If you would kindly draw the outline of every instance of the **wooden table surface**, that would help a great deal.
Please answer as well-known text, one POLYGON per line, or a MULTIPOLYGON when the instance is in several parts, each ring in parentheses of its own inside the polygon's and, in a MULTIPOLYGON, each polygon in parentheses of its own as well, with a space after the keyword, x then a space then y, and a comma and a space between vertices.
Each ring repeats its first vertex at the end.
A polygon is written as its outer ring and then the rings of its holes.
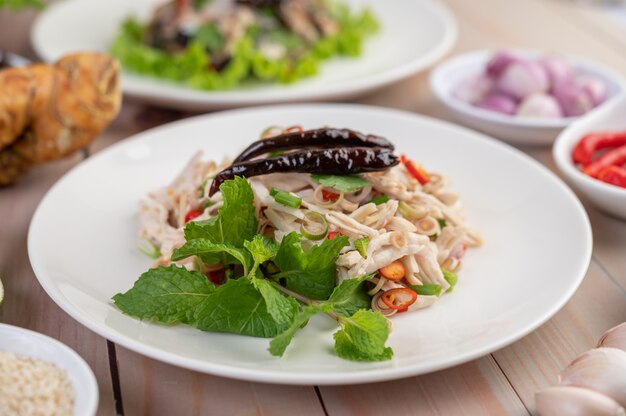
MULTIPOLYGON (((537 330, 514 344, 474 361, 436 373, 383 383, 330 387, 273 385, 240 381, 207 375, 179 368, 144 357, 108 341, 77 323, 52 302, 38 283, 29 264, 26 245, 28 226, 36 206, 53 183, 86 156, 78 154, 65 160, 39 168, 17 185, 0 189, 0 275, 6 287, 6 299, 0 311, 0 322, 24 327, 52 336, 73 348, 90 364, 98 380, 100 392, 99 414, 154 415, 386 415, 432 415, 533 414, 535 392, 556 382, 556 373, 578 354, 594 346, 597 339, 606 329, 626 320, 626 223, 607 216, 585 203, 593 227, 594 247, 591 265, 581 286, 564 308, 537 330)), ((589 8, 568 0, 485 0, 479 1, 445 0, 458 19, 459 38, 452 54, 488 47, 514 46, 544 49, 587 56, 613 68, 626 77, 626 31, 599 9, 589 8)), ((357 102, 403 109, 445 119, 449 116, 434 100, 427 86, 427 73, 422 73, 362 99, 357 102)), ((119 118, 89 149, 92 154, 134 133, 188 115, 127 102, 119 118)), ((27 35, 35 12, 8 13, 0 11, 0 48, 32 56, 27 35)), ((555 171, 549 147, 521 149, 555 171)))

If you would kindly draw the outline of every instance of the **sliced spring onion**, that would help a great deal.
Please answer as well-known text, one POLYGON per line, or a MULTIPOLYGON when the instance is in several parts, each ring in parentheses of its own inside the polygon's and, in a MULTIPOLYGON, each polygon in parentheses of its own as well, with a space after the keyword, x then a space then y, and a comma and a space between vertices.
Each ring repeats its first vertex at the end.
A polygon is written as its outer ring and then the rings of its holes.
POLYGON ((411 221, 419 219, 425 217, 428 213, 427 209, 423 206, 419 206, 419 208, 415 208, 403 201, 400 201, 398 205, 398 210, 403 217, 411 221))
POLYGON ((314 241, 323 239, 327 235, 328 229, 328 225, 327 221, 323 215, 317 212, 308 212, 304 217, 303 222, 300 229, 301 234, 306 238, 314 241))
POLYGON ((442 268, 443 276, 444 274, 444 279, 450 284, 450 288, 448 288, 446 292, 451 292, 454 288, 457 283, 458 279, 458 278, 457 274, 451 271, 445 270, 447 269, 442 268))
POLYGON ((419 295, 430 296, 439 296, 441 293, 441 286, 437 284, 426 283, 422 285, 413 285, 409 286, 419 295))
POLYGON ((294 208, 299 208, 301 204, 302 199, 290 193, 276 188, 271 188, 270 195, 274 197, 275 201, 283 205, 294 208))
POLYGON ((363 237, 354 241, 354 245, 357 250, 364 259, 367 259, 367 248, 369 244, 369 238, 367 237, 363 237))
POLYGON ((386 195, 384 194, 372 199, 370 202, 375 204, 376 205, 380 205, 380 204, 388 202, 390 198, 388 195, 386 195))
POLYGON ((161 252, 159 247, 150 241, 145 239, 143 244, 138 245, 138 250, 142 252, 144 254, 152 259, 157 259, 161 256, 161 252))

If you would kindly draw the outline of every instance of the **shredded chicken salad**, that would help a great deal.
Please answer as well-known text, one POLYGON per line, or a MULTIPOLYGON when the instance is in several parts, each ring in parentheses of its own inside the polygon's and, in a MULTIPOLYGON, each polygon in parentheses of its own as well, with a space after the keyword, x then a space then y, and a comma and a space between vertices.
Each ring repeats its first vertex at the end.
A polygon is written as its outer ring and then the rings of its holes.
POLYGON ((393 353, 385 344, 389 331, 388 316, 430 306, 454 288, 467 250, 481 245, 481 236, 466 223, 458 195, 449 189, 449 178, 425 168, 404 156, 393 155, 393 145, 383 138, 344 129, 327 128, 303 131, 299 126, 286 129, 273 127, 264 132, 261 140, 254 143, 234 161, 205 161, 198 152, 172 183, 149 193, 139 206, 140 237, 148 243, 157 263, 128 292, 114 296, 117 307, 129 315, 161 321, 185 323, 204 330, 274 338, 270 344, 270 353, 281 356, 297 330, 319 311, 336 319, 340 328, 335 335, 335 350, 341 358, 362 361, 388 360, 393 353), (255 301, 265 306, 264 313, 250 312, 255 301), (182 292, 203 294, 191 300, 183 298, 182 292), (365 329, 368 334, 354 334, 365 329))

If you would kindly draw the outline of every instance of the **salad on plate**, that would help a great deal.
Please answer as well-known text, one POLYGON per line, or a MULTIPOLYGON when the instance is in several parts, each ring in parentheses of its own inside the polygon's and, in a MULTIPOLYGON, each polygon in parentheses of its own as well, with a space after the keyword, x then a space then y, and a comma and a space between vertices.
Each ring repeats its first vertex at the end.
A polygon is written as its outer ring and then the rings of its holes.
POLYGON ((385 137, 329 127, 307 130, 296 126, 287 128, 271 127, 232 161, 204 161, 199 152, 170 185, 150 192, 139 206, 140 236, 146 241, 145 251, 155 259, 153 267, 140 276, 132 288, 113 297, 115 305, 127 315, 168 324, 186 324, 201 330, 271 338, 269 353, 282 357, 296 332, 314 315, 324 312, 338 323, 334 337, 337 356, 354 361, 379 361, 391 359, 394 351, 386 344, 391 328, 389 317, 427 307, 454 288, 468 248, 481 246, 481 237, 465 222, 458 195, 448 189, 449 179, 395 152, 394 146, 385 137))
POLYGON ((246 83, 271 82, 290 83, 318 73, 322 61, 339 56, 355 57, 360 55, 365 39, 378 30, 377 20, 368 9, 354 11, 339 0, 171 0, 156 8, 148 22, 141 22, 131 16, 126 20, 111 46, 111 51, 120 61, 125 69, 135 73, 171 80, 200 90, 221 90, 233 88, 246 83))

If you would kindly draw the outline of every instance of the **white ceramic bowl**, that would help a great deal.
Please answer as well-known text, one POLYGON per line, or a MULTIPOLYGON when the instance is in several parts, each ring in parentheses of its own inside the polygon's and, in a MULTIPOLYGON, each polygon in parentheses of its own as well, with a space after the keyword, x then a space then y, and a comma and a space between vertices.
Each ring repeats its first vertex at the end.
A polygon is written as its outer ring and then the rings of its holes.
POLYGON ((96 414, 98 403, 98 387, 95 376, 86 362, 74 351, 67 346, 54 339, 39 333, 18 327, 0 323, 0 351, 10 352, 15 354, 24 355, 44 361, 52 363, 66 372, 75 393, 74 416, 92 416, 96 414))
POLYGON ((596 111, 574 123, 560 134, 553 147, 553 157, 559 169, 565 177, 567 181, 597 207, 602 210, 626 220, 626 189, 601 182, 582 173, 572 162, 572 151, 577 142, 587 133, 597 131, 626 130, 626 93, 621 96, 613 100, 601 109, 596 111))
MULTIPOLYGON (((483 73, 487 63, 496 51, 490 50, 482 50, 457 56, 446 61, 436 67, 431 74, 429 80, 431 88, 436 97, 444 104, 461 123, 501 139, 518 144, 543 145, 551 144, 562 130, 578 118, 576 117, 566 117, 555 119, 525 118, 505 115, 476 107, 453 96, 453 91, 464 80, 483 73)), ((624 82, 618 74, 595 63, 578 57, 568 55, 566 56, 580 72, 598 77, 604 81, 608 90, 608 99, 596 108, 598 109, 604 106, 614 97, 624 90, 624 82)), ((543 52, 535 51, 525 51, 524 54, 529 57, 538 57, 543 52)))

